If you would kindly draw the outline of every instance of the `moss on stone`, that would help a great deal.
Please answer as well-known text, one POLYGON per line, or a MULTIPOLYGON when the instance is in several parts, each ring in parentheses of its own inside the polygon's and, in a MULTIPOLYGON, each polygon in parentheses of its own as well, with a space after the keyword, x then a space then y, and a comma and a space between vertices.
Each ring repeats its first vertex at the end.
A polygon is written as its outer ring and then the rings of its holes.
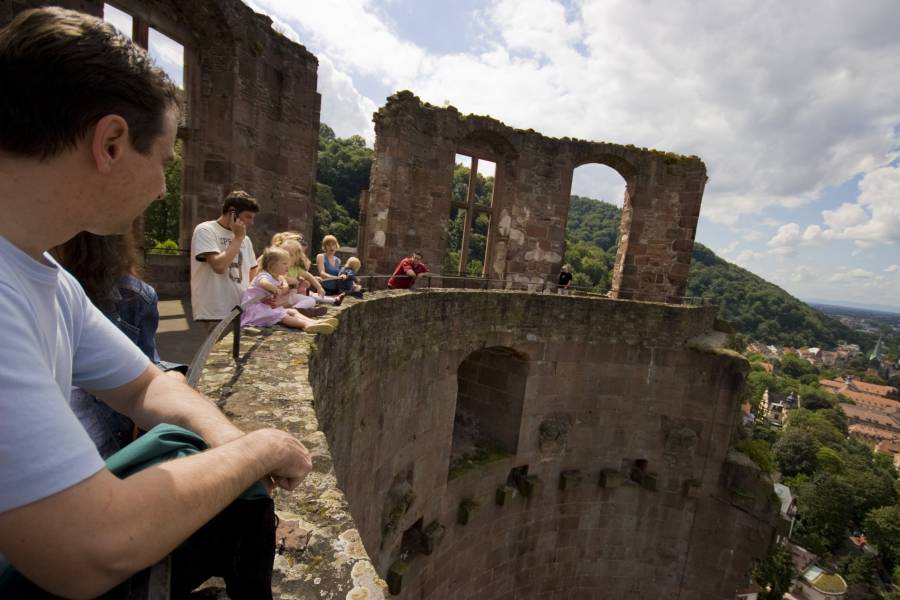
POLYGON ((472 470, 488 464, 508 458, 513 455, 499 448, 491 446, 478 447, 472 452, 463 455, 450 464, 448 476, 448 481, 455 479, 472 470))

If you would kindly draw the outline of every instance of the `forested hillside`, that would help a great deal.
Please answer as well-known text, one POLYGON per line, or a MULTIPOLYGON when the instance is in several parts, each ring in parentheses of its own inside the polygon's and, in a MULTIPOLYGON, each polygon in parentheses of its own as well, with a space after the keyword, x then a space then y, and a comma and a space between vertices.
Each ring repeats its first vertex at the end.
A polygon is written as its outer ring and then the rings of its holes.
MULTIPOLYGON (((810 307, 773 284, 716 256, 708 247, 695 243, 687 293, 691 297, 703 298, 721 306, 721 316, 732 323, 738 331, 755 340, 777 345, 833 347, 839 340, 854 341, 867 346, 871 341, 810 307)), ((604 291, 610 288, 610 274, 615 257, 620 211, 612 204, 572 195, 567 234, 566 262, 571 265, 575 273, 574 284, 604 291)))

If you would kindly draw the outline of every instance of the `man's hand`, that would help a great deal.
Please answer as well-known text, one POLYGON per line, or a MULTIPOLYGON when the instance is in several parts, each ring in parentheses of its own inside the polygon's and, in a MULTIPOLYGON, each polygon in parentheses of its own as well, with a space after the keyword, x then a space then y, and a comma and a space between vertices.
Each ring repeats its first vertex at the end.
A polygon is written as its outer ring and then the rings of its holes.
POLYGON ((239 220, 234 220, 231 226, 231 230, 234 235, 236 240, 242 240, 246 235, 246 226, 239 220))
POLYGON ((275 459, 275 465, 269 474, 275 485, 289 491, 295 489, 312 469, 312 460, 309 452, 302 443, 288 433, 272 429, 266 429, 253 433, 267 436, 266 442, 271 445, 275 459))

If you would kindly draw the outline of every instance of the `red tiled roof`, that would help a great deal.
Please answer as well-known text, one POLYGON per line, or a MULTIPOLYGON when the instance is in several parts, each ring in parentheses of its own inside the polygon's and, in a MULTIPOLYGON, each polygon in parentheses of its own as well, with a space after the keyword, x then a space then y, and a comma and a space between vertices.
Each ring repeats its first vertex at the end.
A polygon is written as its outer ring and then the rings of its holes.
POLYGON ((897 394, 897 388, 889 386, 879 385, 861 381, 854 380, 851 385, 859 390, 858 391, 881 396, 886 396, 893 393, 897 394))
POLYGON ((848 427, 848 429, 851 435, 855 434, 859 436, 876 440, 886 440, 890 441, 895 440, 900 440, 900 436, 898 434, 889 432, 883 429, 866 425, 858 424, 853 424, 848 427))

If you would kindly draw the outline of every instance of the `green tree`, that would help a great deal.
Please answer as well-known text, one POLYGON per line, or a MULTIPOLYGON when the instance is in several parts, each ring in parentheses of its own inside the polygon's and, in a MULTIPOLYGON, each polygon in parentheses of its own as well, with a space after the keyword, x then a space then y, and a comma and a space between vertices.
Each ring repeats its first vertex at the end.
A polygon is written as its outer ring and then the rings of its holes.
POLYGON ((814 437, 807 431, 798 428, 786 430, 774 444, 773 451, 779 471, 784 475, 789 477, 799 474, 812 474, 817 467, 816 456, 818 445, 814 437))
POLYGON ((749 457, 766 473, 770 474, 775 472, 776 468, 775 458, 772 451, 769 443, 761 439, 747 439, 738 441, 735 445, 735 448, 749 457))
POLYGON ((366 147, 364 139, 357 135, 346 138, 338 138, 329 126, 323 123, 320 126, 317 168, 317 181, 330 187, 336 202, 344 208, 352 219, 358 219, 359 209, 359 196, 361 191, 368 188, 370 171, 374 157, 374 151, 366 147))
POLYGON ((851 514, 851 508, 846 500, 852 493, 850 486, 837 477, 818 472, 813 478, 797 486, 798 506, 798 535, 806 547, 818 554, 834 552, 846 541, 847 528, 851 514))
MULTIPOLYGON (((174 159, 165 165, 166 195, 164 199, 152 203, 145 211, 143 224, 145 249, 153 249, 167 241, 171 240, 177 248, 179 236, 180 222, 184 145, 181 139, 176 140, 174 159)), ((171 245, 160 246, 169 249, 171 245)))
POLYGON ((877 508, 869 512, 865 518, 863 527, 869 542, 875 545, 886 568, 891 569, 897 564, 900 557, 900 506, 893 505, 877 508))
POLYGON ((776 544, 771 547, 766 558, 755 565, 752 573, 753 578, 764 590, 759 597, 763 600, 781 600, 784 594, 788 592, 794 575, 793 565, 790 550, 786 545, 776 544))
POLYGON ((316 197, 318 206, 313 221, 313 237, 309 252, 315 255, 321 247, 321 241, 325 234, 330 234, 336 236, 340 243, 344 245, 355 246, 357 242, 358 228, 357 221, 350 217, 345 208, 336 202, 331 188, 325 184, 317 182, 316 187, 316 197))

